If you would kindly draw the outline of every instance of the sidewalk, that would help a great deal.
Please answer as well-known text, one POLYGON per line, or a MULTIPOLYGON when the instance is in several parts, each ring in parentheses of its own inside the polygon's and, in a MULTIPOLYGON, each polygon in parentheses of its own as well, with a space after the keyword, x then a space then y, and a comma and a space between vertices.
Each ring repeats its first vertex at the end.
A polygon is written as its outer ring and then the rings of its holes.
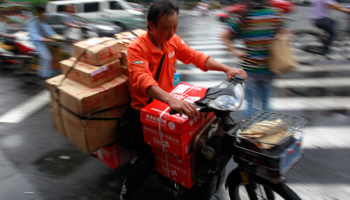
POLYGON ((42 200, 42 199, 39 194, 34 188, 24 177, 7 159, 0 150, 0 169, 1 167, 0 174, 0 199, 3 200, 42 200))

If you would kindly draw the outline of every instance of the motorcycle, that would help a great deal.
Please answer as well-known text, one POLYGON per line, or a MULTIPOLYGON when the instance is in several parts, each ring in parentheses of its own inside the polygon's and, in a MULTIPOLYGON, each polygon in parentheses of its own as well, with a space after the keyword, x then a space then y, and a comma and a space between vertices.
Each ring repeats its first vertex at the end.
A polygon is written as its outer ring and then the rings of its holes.
MULTIPOLYGON (((231 114, 239 109, 242 105, 244 97, 243 77, 236 74, 236 76, 214 87, 208 88, 205 96, 193 104, 203 113, 214 112, 217 118, 217 122, 207 125, 213 128, 209 131, 203 132, 198 134, 193 142, 192 173, 192 180, 195 184, 189 189, 185 188, 175 183, 175 189, 177 193, 177 198, 181 200, 192 200, 196 199, 201 200, 210 199, 220 188, 224 181, 226 166, 231 158, 238 164, 238 167, 232 170, 225 181, 225 186, 229 193, 230 199, 234 200, 243 199, 277 199, 281 198, 291 200, 299 200, 298 195, 285 184, 285 179, 284 174, 301 158, 303 151, 301 147, 304 133, 303 130, 306 120, 300 117, 262 111, 256 113, 237 124, 231 114), (278 141, 271 138, 268 140, 262 138, 282 134, 286 134, 278 141)), ((174 114, 177 112, 171 109, 169 114, 174 114)))
POLYGON ((7 45, 4 38, 1 40, 5 41, 0 45, 0 59, 5 63, 10 65, 12 69, 13 69, 19 74, 26 72, 26 74, 33 74, 36 69, 38 68, 37 63, 38 57, 35 48, 33 44, 30 40, 28 33, 20 31, 13 33, 14 38, 13 44, 7 45))

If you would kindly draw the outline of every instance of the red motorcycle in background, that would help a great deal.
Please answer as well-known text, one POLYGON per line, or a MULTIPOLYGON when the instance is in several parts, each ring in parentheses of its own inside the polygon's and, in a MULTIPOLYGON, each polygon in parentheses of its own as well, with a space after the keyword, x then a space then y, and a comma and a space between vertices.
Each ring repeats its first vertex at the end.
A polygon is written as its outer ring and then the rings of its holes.
MULTIPOLYGON (((238 13, 243 12, 246 8, 244 1, 241 1, 241 2, 231 5, 225 7, 221 13, 219 13, 215 14, 219 17, 219 21, 223 22, 227 22, 226 21, 230 14, 234 13, 238 13)), ((295 3, 291 1, 279 0, 268 0, 268 4, 269 3, 273 6, 279 9, 281 13, 289 13, 294 11, 295 9, 295 3)))

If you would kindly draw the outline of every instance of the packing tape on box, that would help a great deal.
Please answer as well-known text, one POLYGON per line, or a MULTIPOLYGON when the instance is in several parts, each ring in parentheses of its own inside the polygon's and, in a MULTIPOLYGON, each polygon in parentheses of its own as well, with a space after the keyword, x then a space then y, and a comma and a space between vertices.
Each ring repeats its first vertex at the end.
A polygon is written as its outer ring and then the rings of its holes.
MULTIPOLYGON (((164 111, 163 110, 159 116, 158 121, 159 137, 160 135, 161 144, 163 152, 166 152, 164 146, 162 134, 161 123, 162 120, 161 120, 163 116, 170 108, 171 107, 167 107, 164 111)), ((170 172, 169 167, 168 158, 167 154, 165 154, 166 160, 167 174, 169 178, 170 176, 170 172)), ((204 118, 205 118, 203 113, 200 113, 202 120, 202 126, 204 126, 205 122, 204 118)), ((186 94, 191 91, 194 87, 195 86, 191 86, 190 89, 185 92, 182 93, 182 95, 186 94)))
MULTIPOLYGON (((161 144, 163 152, 165 152, 163 141, 162 135, 161 132, 161 119, 165 113, 169 110, 170 107, 167 107, 160 115, 158 119, 159 123, 158 126, 159 130, 159 134, 161 142, 161 144)), ((169 172, 170 173, 169 167, 167 153, 166 155, 166 160, 167 174, 169 178, 170 176, 169 172)))

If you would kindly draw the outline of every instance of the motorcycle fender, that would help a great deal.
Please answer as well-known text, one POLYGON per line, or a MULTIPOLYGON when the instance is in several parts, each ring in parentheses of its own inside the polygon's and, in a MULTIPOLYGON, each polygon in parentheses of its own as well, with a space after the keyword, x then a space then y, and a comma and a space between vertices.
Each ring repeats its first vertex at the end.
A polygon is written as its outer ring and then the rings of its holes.
POLYGON ((233 182, 236 178, 237 180, 237 177, 241 176, 240 170, 237 168, 235 169, 232 171, 231 171, 226 180, 225 186, 226 190, 229 186, 232 180, 233 182))

